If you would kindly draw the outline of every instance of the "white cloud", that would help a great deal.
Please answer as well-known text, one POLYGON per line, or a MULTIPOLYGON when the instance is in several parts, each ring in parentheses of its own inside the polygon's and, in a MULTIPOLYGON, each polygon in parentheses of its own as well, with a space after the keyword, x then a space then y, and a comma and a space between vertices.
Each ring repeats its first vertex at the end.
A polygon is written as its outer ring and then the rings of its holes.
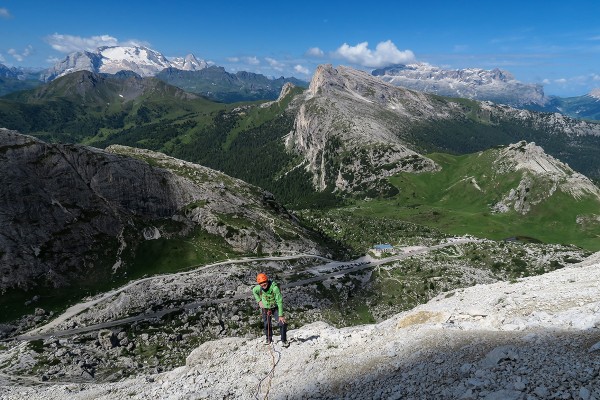
POLYGON ((149 46, 149 43, 134 39, 124 41, 120 41, 116 38, 109 35, 103 35, 87 37, 83 37, 55 33, 46 37, 45 40, 53 49, 63 53, 70 53, 78 51, 95 51, 98 47, 107 46, 133 46, 137 45, 142 46, 149 46))
POLYGON ((12 17, 12 16, 8 10, 9 9, 4 8, 0 8, 0 17, 3 18, 8 19, 12 17))
POLYGON ((18 54, 16 50, 12 48, 11 47, 8 51, 7 50, 8 54, 12 55, 16 60, 20 62, 23 61, 23 57, 19 54, 18 54))
POLYGON ((245 57, 244 60, 246 62, 249 64, 254 65, 258 65, 260 64, 260 60, 255 56, 251 56, 253 57, 245 57))
POLYGON ((566 78, 548 79, 544 79, 541 83, 549 85, 554 84, 564 86, 568 85, 573 87, 582 86, 587 86, 594 85, 600 81, 600 75, 598 74, 592 73, 590 74, 574 76, 566 78))
POLYGON ((394 64, 398 64, 411 62, 415 60, 414 53, 410 50, 400 51, 391 40, 378 43, 374 51, 368 48, 368 42, 364 42, 360 43, 355 46, 350 46, 345 43, 333 53, 333 55, 344 59, 352 63, 367 67, 382 67, 394 64))
POLYGON ((102 46, 115 46, 119 43, 117 39, 109 35, 104 35, 88 37, 88 38, 70 35, 65 35, 56 33, 48 36, 45 39, 48 44, 54 49, 63 53, 70 53, 78 51, 93 51, 102 46))
POLYGON ((269 64, 272 68, 278 71, 282 71, 285 66, 286 65, 272 58, 266 57, 265 59, 269 64))
POLYGON ((3 55, 0 53, 0 62, 5 63, 3 62, 7 62, 6 61, 3 55))
POLYGON ((315 57, 319 58, 324 56, 324 53, 320 48, 316 47, 312 47, 307 50, 306 55, 311 57, 315 57))
POLYGON ((305 67, 299 64, 294 67, 294 71, 307 75, 309 74, 309 70, 305 67))
POLYGON ((9 54, 19 62, 21 62, 33 52, 33 46, 29 45, 21 52, 19 52, 13 48, 11 48, 6 52, 9 54))
POLYGON ((229 57, 225 59, 227 60, 227 61, 235 63, 240 62, 240 61, 239 57, 229 57))

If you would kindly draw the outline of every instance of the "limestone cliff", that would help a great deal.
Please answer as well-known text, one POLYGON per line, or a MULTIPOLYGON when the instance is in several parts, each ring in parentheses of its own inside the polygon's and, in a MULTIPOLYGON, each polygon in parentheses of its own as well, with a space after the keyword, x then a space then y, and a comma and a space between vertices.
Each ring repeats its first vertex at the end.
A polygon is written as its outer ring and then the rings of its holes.
POLYGON ((315 188, 345 193, 389 194, 395 191, 387 181, 387 177, 402 171, 409 172, 433 171, 439 167, 422 153, 438 151, 462 154, 486 149, 493 145, 514 143, 527 138, 541 145, 550 154, 566 154, 564 160, 584 170, 590 162, 590 154, 581 154, 578 158, 571 155, 580 152, 581 142, 596 147, 600 136, 600 124, 572 119, 556 113, 541 113, 517 109, 503 105, 459 99, 448 99, 395 86, 365 72, 342 66, 322 65, 317 68, 307 91, 289 105, 295 116, 294 128, 286 138, 287 149, 300 155, 304 161, 303 165, 312 175, 315 188))
MULTIPOLYGON (((28 289, 37 284, 57 287, 87 279, 103 281, 111 279, 111 274, 126 269, 138 245, 145 240, 192 237, 199 231, 232 252, 249 253, 289 250, 320 252, 319 247, 283 208, 277 204, 269 193, 211 169, 171 158, 158 153, 119 146, 112 147, 107 151, 76 145, 53 145, 3 128, 0 132, 0 240, 0 289, 17 288, 28 289)), ((193 242, 201 248, 203 238, 193 242)))
POLYGON ((418 103, 427 108, 427 98, 423 95, 384 84, 364 72, 342 67, 335 69, 330 65, 323 65, 318 68, 304 97, 296 103, 297 111, 294 129, 286 140, 287 148, 303 155, 307 163, 306 168, 314 175, 313 183, 317 189, 324 190, 328 187, 339 192, 368 192, 383 193, 391 189, 385 178, 400 171, 424 171, 436 169, 435 163, 407 147, 407 142, 401 135, 402 128, 395 116, 407 113, 406 107, 418 103), (407 101, 407 97, 416 97, 415 102, 407 101))

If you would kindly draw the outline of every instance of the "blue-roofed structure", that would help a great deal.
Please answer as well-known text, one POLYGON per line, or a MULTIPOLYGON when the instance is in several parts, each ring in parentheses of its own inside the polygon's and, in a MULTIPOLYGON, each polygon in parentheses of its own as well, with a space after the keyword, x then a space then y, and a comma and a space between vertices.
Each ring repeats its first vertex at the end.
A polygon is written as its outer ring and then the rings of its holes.
POLYGON ((386 244, 377 244, 373 246, 372 250, 375 254, 375 255, 379 256, 384 253, 395 253, 395 250, 393 246, 389 244, 385 243, 386 244))

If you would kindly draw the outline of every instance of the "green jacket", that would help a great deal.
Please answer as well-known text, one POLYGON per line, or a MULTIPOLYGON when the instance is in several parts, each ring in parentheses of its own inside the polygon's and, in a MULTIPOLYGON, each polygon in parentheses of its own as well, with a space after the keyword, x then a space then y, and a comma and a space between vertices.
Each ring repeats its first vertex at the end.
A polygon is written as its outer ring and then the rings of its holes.
POLYGON ((263 308, 267 309, 271 309, 277 306, 278 308, 278 315, 283 317, 283 300, 281 292, 279 288, 275 282, 269 281, 269 285, 267 290, 262 290, 261 285, 256 285, 252 290, 254 296, 257 302, 263 301, 263 308))

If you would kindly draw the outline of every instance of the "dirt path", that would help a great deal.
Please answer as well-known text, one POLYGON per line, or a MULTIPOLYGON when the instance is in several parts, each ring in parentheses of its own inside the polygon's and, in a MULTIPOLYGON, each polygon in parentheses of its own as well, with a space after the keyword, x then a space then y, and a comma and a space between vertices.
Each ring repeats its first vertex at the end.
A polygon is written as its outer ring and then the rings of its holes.
POLYGON ((18 340, 43 340, 53 336, 65 336, 108 328, 138 321, 160 318, 167 314, 187 309, 192 309, 201 306, 211 305, 245 299, 249 296, 242 294, 227 298, 206 300, 190 303, 180 307, 165 309, 151 313, 138 315, 126 318, 88 326, 58 331, 49 331, 72 317, 109 298, 142 282, 167 276, 180 276, 193 273, 220 265, 256 261, 267 261, 288 260, 309 257, 321 259, 328 262, 318 270, 312 272, 320 275, 286 284, 280 286, 283 288, 301 286, 319 282, 330 278, 397 261, 419 254, 442 248, 475 241, 475 239, 461 239, 438 245, 416 249, 411 251, 382 259, 367 261, 362 257, 354 261, 339 263, 319 256, 303 254, 299 255, 261 258, 246 258, 238 260, 228 260, 200 267, 193 270, 172 274, 149 277, 132 282, 122 287, 103 294, 98 298, 72 306, 51 322, 22 335, 14 338, 18 340), (332 272, 328 272, 322 269, 325 265, 329 265, 329 270, 336 268, 343 268, 332 272))

